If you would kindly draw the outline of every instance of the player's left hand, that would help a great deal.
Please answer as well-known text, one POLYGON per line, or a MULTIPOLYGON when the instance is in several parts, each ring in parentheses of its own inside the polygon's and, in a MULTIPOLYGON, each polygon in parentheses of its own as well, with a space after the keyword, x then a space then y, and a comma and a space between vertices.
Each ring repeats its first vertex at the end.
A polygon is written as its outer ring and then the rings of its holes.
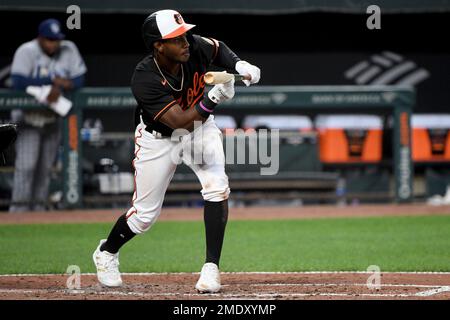
POLYGON ((260 70, 258 67, 251 64, 245 61, 242 61, 242 60, 237 62, 235 68, 237 72, 241 75, 249 75, 251 76, 251 80, 243 80, 243 81, 246 86, 250 86, 250 84, 254 84, 259 82, 260 78, 260 70))
POLYGON ((229 100, 233 98, 235 94, 235 90, 234 86, 235 82, 234 77, 229 81, 224 83, 218 84, 217 84, 208 92, 208 96, 214 103, 219 104, 225 101, 229 100))

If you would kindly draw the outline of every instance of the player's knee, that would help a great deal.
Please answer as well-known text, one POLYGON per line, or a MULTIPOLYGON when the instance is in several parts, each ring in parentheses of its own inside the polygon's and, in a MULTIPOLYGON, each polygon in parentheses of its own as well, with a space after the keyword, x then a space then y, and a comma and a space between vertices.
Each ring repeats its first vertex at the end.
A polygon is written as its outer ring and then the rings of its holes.
POLYGON ((212 192, 203 195, 203 199, 206 201, 214 202, 218 202, 226 200, 229 198, 230 190, 231 189, 227 188, 223 190, 217 190, 216 192, 212 192))
POLYGON ((226 200, 229 198, 230 190, 227 177, 225 177, 225 178, 213 180, 206 184, 202 190, 202 195, 204 200, 206 201, 217 202, 226 200))
MULTIPOLYGON (((128 225, 133 233, 137 234, 141 234, 147 232, 152 226, 156 221, 160 213, 160 210, 140 210, 131 212, 127 219, 128 225)), ((132 210, 134 209, 129 209, 132 210)))

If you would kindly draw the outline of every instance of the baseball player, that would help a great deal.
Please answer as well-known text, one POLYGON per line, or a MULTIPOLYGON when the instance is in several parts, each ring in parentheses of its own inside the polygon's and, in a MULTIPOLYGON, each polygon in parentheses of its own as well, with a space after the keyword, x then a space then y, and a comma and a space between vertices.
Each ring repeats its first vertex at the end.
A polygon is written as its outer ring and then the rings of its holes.
MULTIPOLYGON (((14 179, 10 212, 20 212, 32 210, 44 210, 47 201, 50 178, 50 170, 56 156, 60 141, 60 135, 61 117, 44 105, 41 109, 23 110, 13 110, 11 114, 12 121, 19 125, 19 132, 16 143, 16 154, 14 179)), ((25 90, 27 86, 34 86, 53 85, 47 99, 48 103, 55 102, 63 92, 77 89, 83 85, 86 67, 75 44, 67 40, 62 40, 66 37, 61 31, 60 23, 54 19, 48 19, 40 23, 37 38, 23 44, 16 50, 11 67, 11 76, 14 90, 25 90)))
POLYGON ((201 193, 204 200, 204 219, 206 235, 206 260, 195 288, 201 292, 217 292, 221 289, 219 267, 219 262, 228 214, 228 199, 230 191, 227 176, 224 169, 224 154, 221 133, 214 121, 213 111, 218 105, 234 97, 234 78, 226 83, 216 85, 205 95, 204 73, 211 64, 230 70, 234 69, 240 74, 250 76, 250 80, 245 81, 246 85, 257 83, 260 78, 260 68, 242 60, 221 41, 192 34, 190 30, 195 26, 186 23, 178 12, 173 10, 160 10, 147 17, 142 26, 143 39, 150 52, 137 66, 132 78, 131 87, 138 104, 136 109, 135 156, 133 163, 135 170, 135 190, 130 209, 118 219, 106 240, 101 240, 93 255, 99 282, 107 286, 120 286, 122 281, 119 271, 119 249, 137 234, 141 234, 149 230, 160 214, 165 192, 172 178, 178 163, 182 161, 188 165, 198 177, 202 187, 201 193), (215 155, 213 161, 197 163, 192 159, 199 153, 215 155), (189 147, 193 145, 193 151, 188 153, 189 147), (201 123, 200 127, 195 128, 195 123, 201 123), (202 135, 196 134, 201 129, 202 135), (185 134, 177 135, 181 131, 185 134))

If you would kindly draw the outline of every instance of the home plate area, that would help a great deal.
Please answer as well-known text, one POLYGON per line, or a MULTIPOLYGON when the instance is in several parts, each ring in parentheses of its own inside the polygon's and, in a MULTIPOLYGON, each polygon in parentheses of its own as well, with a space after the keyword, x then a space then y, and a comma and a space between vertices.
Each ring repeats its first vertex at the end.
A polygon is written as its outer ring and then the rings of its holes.
POLYGON ((69 275, 0 275, 0 299, 41 299, 122 300, 126 299, 141 300, 197 300, 206 299, 235 300, 239 299, 254 300, 291 300, 320 299, 324 300, 363 299, 450 299, 450 273, 415 273, 411 272, 387 273, 380 273, 380 286, 368 285, 368 280, 371 274, 364 272, 303 272, 281 273, 239 273, 222 273, 222 292, 215 294, 199 294, 194 288, 199 273, 169 273, 123 274, 124 286, 117 288, 107 288, 99 285, 94 274, 81 274, 79 288, 67 289, 69 275))

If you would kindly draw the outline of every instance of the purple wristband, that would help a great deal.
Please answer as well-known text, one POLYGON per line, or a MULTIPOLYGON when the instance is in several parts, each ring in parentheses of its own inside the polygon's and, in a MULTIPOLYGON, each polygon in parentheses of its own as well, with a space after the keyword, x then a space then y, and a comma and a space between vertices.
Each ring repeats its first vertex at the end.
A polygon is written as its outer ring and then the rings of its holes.
POLYGON ((200 101, 199 106, 204 110, 207 112, 212 113, 214 110, 209 109, 204 106, 202 102, 203 101, 200 101))

